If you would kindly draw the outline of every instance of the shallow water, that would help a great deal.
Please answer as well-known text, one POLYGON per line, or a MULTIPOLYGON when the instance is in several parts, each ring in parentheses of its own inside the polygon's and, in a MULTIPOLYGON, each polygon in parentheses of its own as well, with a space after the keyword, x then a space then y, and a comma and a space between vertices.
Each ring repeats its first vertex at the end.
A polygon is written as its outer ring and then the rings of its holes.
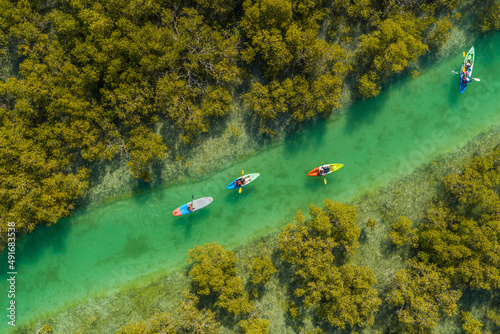
MULTIPOLYGON (((482 131, 500 123, 500 109, 498 105, 500 88, 500 33, 475 42, 476 62, 474 73, 482 82, 472 82, 462 96, 458 92, 458 77, 450 74, 451 70, 459 70, 462 58, 461 53, 423 71, 419 78, 404 80, 392 85, 377 98, 355 105, 342 117, 324 122, 228 169, 220 171, 199 182, 179 185, 147 192, 109 205, 77 213, 53 226, 40 229, 19 241, 16 251, 16 325, 20 325, 47 312, 52 312, 91 296, 109 293, 125 285, 175 269, 184 264, 186 251, 196 245, 215 240, 227 248, 235 247, 253 238, 276 230, 291 220, 298 208, 306 212, 310 203, 320 204, 326 197, 345 202, 361 194, 382 186, 443 154, 453 152, 482 131), (215 200, 209 207, 184 217, 172 217, 172 210, 191 199, 192 194, 195 198, 210 196, 215 200), (243 188, 242 193, 226 190, 225 186, 240 174, 243 168, 246 173, 260 172, 261 176, 253 183, 243 188), (307 177, 307 172, 321 164, 321 157, 325 163, 344 163, 343 169, 327 176, 327 186, 321 178, 307 177)), ((7 260, 5 255, 0 258, 0 305, 4 310, 8 307, 7 260)), ((10 327, 4 314, 0 326, 1 333, 10 327)))

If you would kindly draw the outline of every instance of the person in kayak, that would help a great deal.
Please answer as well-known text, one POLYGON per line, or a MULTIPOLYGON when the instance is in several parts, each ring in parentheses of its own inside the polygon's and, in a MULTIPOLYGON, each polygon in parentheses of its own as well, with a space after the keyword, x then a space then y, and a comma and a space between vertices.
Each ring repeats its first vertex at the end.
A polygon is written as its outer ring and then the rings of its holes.
POLYGON ((192 204, 188 204, 187 206, 187 210, 190 212, 193 212, 193 205, 192 204))
POLYGON ((236 188, 240 187, 244 185, 248 182, 250 178, 249 176, 245 176, 240 178, 235 181, 235 186, 236 188))
POLYGON ((469 82, 470 80, 467 75, 466 72, 463 72, 461 77, 463 85, 464 84, 465 84, 469 82))
POLYGON ((318 169, 318 171, 320 176, 328 174, 330 171, 330 166, 320 166, 318 169))
POLYGON ((471 68, 470 59, 468 59, 466 65, 465 63, 465 68, 468 72, 471 68))

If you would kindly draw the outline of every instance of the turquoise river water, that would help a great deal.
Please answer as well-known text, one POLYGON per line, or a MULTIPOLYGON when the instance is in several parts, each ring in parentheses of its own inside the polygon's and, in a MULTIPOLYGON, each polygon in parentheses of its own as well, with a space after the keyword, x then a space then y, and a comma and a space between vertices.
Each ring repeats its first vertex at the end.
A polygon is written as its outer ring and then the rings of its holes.
MULTIPOLYGON (((291 220, 298 209, 308 212, 309 203, 320 204, 326 197, 345 202, 407 174, 440 155, 452 152, 483 131, 500 123, 500 34, 475 41, 476 59, 474 74, 482 82, 472 82, 462 96, 458 92, 458 77, 451 74, 451 70, 459 70, 462 58, 461 52, 423 70, 419 78, 403 80, 393 85, 378 97, 352 106, 344 116, 317 125, 236 165, 209 175, 202 181, 149 191, 125 200, 73 214, 55 225, 40 229, 18 241, 16 248, 15 301, 17 326, 44 314, 58 310, 88 297, 109 293, 125 285, 144 280, 177 268, 185 263, 187 250, 198 244, 215 241, 227 248, 233 248, 253 238, 275 231, 291 220), (209 207, 184 217, 172 217, 172 210, 191 199, 192 193, 196 197, 212 196, 215 200, 209 207), (306 173, 321 163, 321 158, 327 163, 343 163, 345 167, 327 177, 327 185, 319 178, 308 177, 306 173), (226 185, 240 174, 243 168, 247 174, 258 172, 262 175, 240 193, 224 189, 226 185)), ((5 314, 1 314, 0 333, 10 328, 7 308, 13 298, 9 298, 7 258, 4 254, 0 259, 0 304, 5 314)))

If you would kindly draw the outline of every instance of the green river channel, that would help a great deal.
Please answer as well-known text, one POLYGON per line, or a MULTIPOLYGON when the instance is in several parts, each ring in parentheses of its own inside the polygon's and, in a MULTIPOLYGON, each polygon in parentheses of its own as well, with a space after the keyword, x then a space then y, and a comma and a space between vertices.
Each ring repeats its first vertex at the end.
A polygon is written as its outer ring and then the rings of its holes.
MULTIPOLYGON (((474 74, 482 82, 472 82, 462 96, 458 92, 458 77, 450 73, 452 69, 458 71, 462 60, 462 52, 424 69, 417 79, 408 78, 392 85, 376 98, 353 105, 343 116, 323 122, 286 140, 283 144, 266 149, 254 156, 210 175, 195 183, 186 183, 144 192, 125 200, 78 212, 50 227, 41 228, 16 243, 15 284, 16 327, 50 312, 57 311, 90 297, 111 293, 128 284, 137 284, 185 265, 187 250, 198 244, 215 241, 230 250, 254 238, 276 231, 291 220, 298 209, 308 212, 310 202, 320 205, 325 198, 346 202, 408 174, 441 155, 454 152, 480 133, 500 123, 500 33, 475 41, 476 56, 474 74), (183 217, 173 217, 172 210, 190 200, 193 194, 195 198, 210 196, 215 199, 209 207, 183 217), (344 163, 344 168, 327 176, 327 185, 319 178, 307 177, 307 172, 321 163, 321 158, 327 163, 344 163), (261 173, 260 177, 240 193, 224 189, 226 185, 241 174, 242 168, 247 173, 261 173)), ((7 308, 12 298, 8 298, 8 261, 5 253, 0 258, 0 304, 3 311, 0 332, 4 333, 10 328, 7 308)), ((471 45, 462 45, 463 50, 468 50, 471 45)))

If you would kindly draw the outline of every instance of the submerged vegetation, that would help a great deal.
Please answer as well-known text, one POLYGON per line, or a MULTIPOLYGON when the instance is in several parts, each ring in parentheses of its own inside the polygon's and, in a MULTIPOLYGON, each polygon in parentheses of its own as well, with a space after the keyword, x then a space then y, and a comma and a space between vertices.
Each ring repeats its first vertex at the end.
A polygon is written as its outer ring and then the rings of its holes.
MULTIPOLYGON (((243 1, 146 1, 124 0, 102 1, 74 0, 41 1, 33 0, 0 0, 0 53, 17 55, 18 73, 11 77, 2 77, 0 83, 0 229, 5 232, 8 221, 17 221, 17 233, 29 233, 40 224, 51 224, 68 214, 88 187, 95 163, 120 158, 129 168, 132 175, 147 182, 152 180, 151 165, 161 159, 180 159, 181 148, 197 146, 201 134, 210 132, 211 124, 223 124, 226 114, 244 112, 250 121, 248 131, 271 137, 297 124, 320 116, 329 117, 338 106, 343 84, 348 81, 358 87, 361 97, 377 96, 385 79, 405 70, 419 56, 445 42, 453 22, 459 18, 459 1, 394 1, 390 0, 344 1, 247 0, 243 1), (243 104, 246 108, 235 108, 235 101, 243 104)), ((499 28, 498 1, 490 1, 474 7, 475 13, 484 12, 479 28, 485 31, 499 28)))

